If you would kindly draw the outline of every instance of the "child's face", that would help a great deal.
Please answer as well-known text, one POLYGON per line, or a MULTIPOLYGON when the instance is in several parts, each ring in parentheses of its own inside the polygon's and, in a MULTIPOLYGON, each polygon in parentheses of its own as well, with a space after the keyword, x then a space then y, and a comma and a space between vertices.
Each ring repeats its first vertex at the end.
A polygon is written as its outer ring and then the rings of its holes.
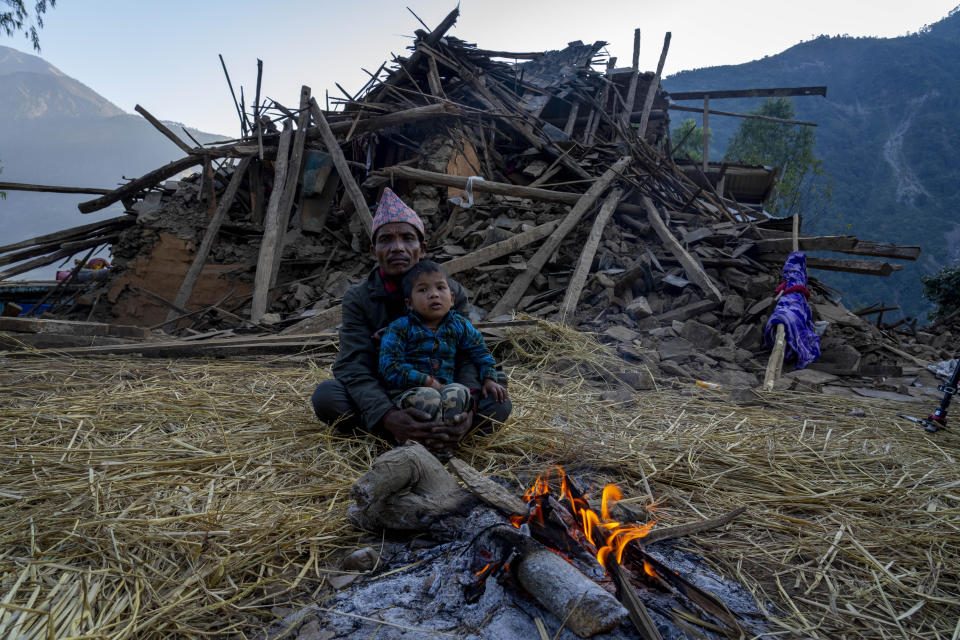
POLYGON ((422 273, 414 282, 410 297, 406 303, 426 321, 436 321, 442 319, 452 307, 454 302, 454 296, 449 286, 445 275, 440 272, 422 273))

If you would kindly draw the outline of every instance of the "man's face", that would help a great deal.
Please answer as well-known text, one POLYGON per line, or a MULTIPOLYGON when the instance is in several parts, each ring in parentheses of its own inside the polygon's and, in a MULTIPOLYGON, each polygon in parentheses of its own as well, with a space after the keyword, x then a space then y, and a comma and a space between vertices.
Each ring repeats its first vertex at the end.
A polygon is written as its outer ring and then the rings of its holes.
POLYGON ((387 277, 394 278, 401 277, 415 265, 424 255, 426 248, 413 225, 401 222, 386 223, 377 229, 375 237, 371 245, 371 252, 376 258, 380 268, 387 277))
POLYGON ((414 282, 407 304, 426 321, 439 321, 447 314, 454 304, 454 294, 450 288, 445 275, 441 272, 421 273, 414 282))

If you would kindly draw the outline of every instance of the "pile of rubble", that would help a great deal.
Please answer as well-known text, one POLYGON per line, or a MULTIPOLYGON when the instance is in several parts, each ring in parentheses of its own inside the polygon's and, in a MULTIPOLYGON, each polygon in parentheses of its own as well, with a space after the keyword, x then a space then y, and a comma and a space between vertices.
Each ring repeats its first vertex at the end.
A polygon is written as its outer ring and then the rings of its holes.
MULTIPOLYGON (((426 226, 428 252, 470 291, 474 320, 499 320, 515 312, 576 325, 605 335, 639 374, 624 377, 629 385, 645 389, 660 374, 741 386, 755 386, 766 359, 761 330, 774 306, 780 268, 791 249, 789 221, 768 218, 761 206, 776 184, 776 169, 725 164, 679 166, 672 159, 668 111, 672 103, 659 84, 668 37, 656 72, 640 73, 636 50, 632 67, 617 68, 615 58, 602 59, 603 43, 570 43, 564 50, 532 53, 487 51, 446 34, 457 18, 456 9, 432 32, 418 31, 411 56, 383 64, 360 91, 323 110, 305 86, 298 107, 260 99, 259 77, 252 109, 240 104, 243 137, 202 147, 189 145, 139 106, 137 110, 187 153, 185 157, 112 191, 90 190, 100 196, 79 206, 85 214, 123 201, 124 216, 0 249, 0 265, 32 259, 0 274, 0 279, 109 243, 114 257, 109 280, 92 282, 74 300, 66 317, 135 325, 193 339, 256 332, 308 335, 331 330, 339 321, 339 301, 347 287, 365 278, 374 263, 367 249, 371 206, 388 185, 421 214, 426 226), (196 165, 201 171, 175 179, 196 165)), ((915 396, 925 360, 946 359, 947 341, 907 325, 901 333, 882 330, 842 307, 835 292, 811 279, 811 304, 822 331, 823 357, 808 370, 788 375, 780 385, 844 385, 915 396)), ((852 236, 799 237, 800 250, 851 253, 856 259, 808 258, 808 267, 886 276, 900 266, 859 256, 916 260, 920 249, 860 241, 852 236)))

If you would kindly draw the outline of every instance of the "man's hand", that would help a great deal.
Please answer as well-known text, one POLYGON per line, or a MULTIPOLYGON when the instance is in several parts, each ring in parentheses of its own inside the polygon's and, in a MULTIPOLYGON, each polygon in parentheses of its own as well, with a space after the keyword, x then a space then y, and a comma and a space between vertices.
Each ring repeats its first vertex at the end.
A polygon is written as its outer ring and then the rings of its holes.
POLYGON ((432 420, 428 413, 412 408, 405 409, 391 409, 383 416, 383 426, 399 443, 409 439, 418 442, 434 453, 448 453, 455 449, 472 426, 473 412, 464 412, 455 417, 451 427, 440 421, 432 420))
POLYGON ((497 401, 502 403, 507 399, 508 395, 507 389, 492 379, 488 378, 484 380, 482 387, 482 396, 485 398, 492 394, 497 401))

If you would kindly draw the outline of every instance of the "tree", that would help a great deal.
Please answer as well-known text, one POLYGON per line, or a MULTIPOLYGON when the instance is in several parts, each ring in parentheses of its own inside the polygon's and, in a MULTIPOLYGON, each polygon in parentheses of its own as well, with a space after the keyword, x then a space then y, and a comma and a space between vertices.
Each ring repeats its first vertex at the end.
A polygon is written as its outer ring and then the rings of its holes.
POLYGON ((935 274, 922 276, 921 280, 923 287, 923 296, 937 305, 937 309, 929 315, 931 320, 949 315, 960 308, 960 264, 945 267, 935 274))
POLYGON ((24 0, 0 0, 0 5, 6 5, 10 10, 0 11, 0 28, 7 36, 11 37, 18 32, 24 32, 25 37, 32 42, 33 48, 40 53, 38 30, 43 27, 43 16, 49 8, 55 7, 56 0, 35 0, 32 21, 24 0))
MULTIPOLYGON (((673 150, 673 157, 677 159, 688 159, 698 162, 702 162, 703 137, 703 129, 697 126, 695 118, 685 118, 680 125, 671 131, 671 142, 676 145, 673 150)), ((707 129, 708 141, 712 142, 713 133, 707 129)))
MULTIPOLYGON (((802 210, 809 215, 815 210, 822 210, 830 198, 830 179, 822 167, 822 161, 814 156, 815 136, 812 128, 808 127, 756 119, 745 119, 731 139, 726 156, 726 160, 746 163, 773 166, 779 168, 778 185, 767 204, 770 212, 783 216, 789 216, 802 210)), ((788 98, 769 98, 752 114, 790 120, 795 118, 796 114, 792 101, 788 98)))

